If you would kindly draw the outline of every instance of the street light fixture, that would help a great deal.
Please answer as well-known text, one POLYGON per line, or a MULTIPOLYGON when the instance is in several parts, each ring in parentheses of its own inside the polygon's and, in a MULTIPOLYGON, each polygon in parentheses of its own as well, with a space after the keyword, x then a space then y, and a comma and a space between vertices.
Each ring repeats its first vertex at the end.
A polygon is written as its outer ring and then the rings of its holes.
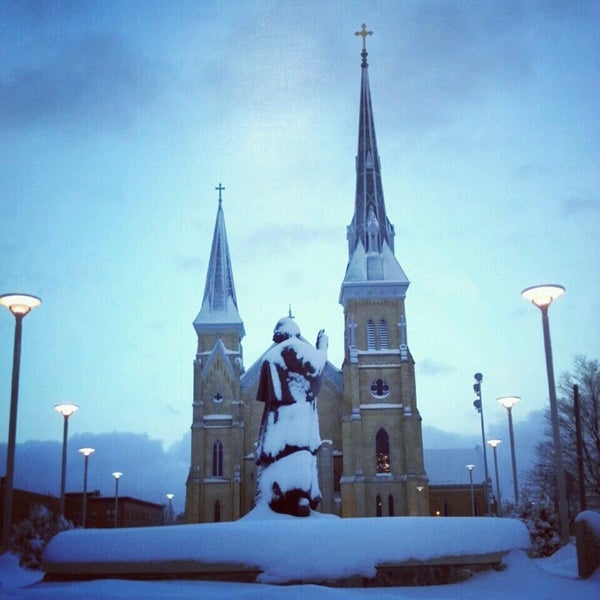
POLYGON ((424 489, 424 486, 416 486, 417 492, 418 490, 419 508, 419 516, 423 516, 423 508, 422 493, 424 489))
POLYGON ((548 308, 553 301, 565 293, 565 289, 562 285, 547 284, 526 288, 521 293, 522 297, 530 301, 539 308, 542 314, 542 322, 550 407, 553 436, 556 478, 557 482, 560 535, 561 544, 566 545, 569 541, 569 532, 568 509, 560 432, 552 353, 548 314, 548 308))
POLYGON ((63 416, 63 434, 62 455, 61 480, 59 514, 64 517, 65 513, 65 497, 66 475, 67 453, 68 425, 68 418, 77 411, 79 407, 77 405, 65 403, 66 404, 57 404, 53 408, 63 416))
POLYGON ((121 476, 122 478, 123 473, 118 471, 111 474, 115 479, 115 498, 114 521, 114 527, 117 528, 118 526, 118 509, 119 487, 119 480, 121 476))
POLYGON ((473 389, 476 395, 476 400, 472 403, 480 415, 480 419, 482 440, 482 447, 484 463, 484 493, 485 511, 488 516, 491 514, 490 507, 488 485, 489 487, 489 474, 487 458, 486 444, 483 409, 481 387, 481 382, 484 376, 480 373, 475 373, 474 378, 476 382, 473 386, 473 389))
POLYGON ((34 308, 40 305, 41 301, 38 297, 26 294, 2 294, 0 298, 0 304, 6 307, 15 316, 15 327, 10 411, 9 416, 9 423, 3 505, 2 532, 2 549, 6 549, 10 537, 12 522, 12 513, 14 478, 14 468, 16 440, 19 382, 22 332, 22 319, 34 308))
POLYGON ((518 396, 504 396, 497 399, 502 406, 507 409, 508 415, 509 431, 511 451, 512 471, 513 475, 514 497, 515 506, 519 507, 519 496, 517 472, 517 468, 515 446, 512 415, 512 409, 516 403, 522 399, 518 396))
POLYGON ((473 470, 475 466, 475 465, 471 464, 467 464, 466 467, 469 473, 470 485, 471 504, 471 508, 472 516, 475 516, 474 489, 473 482, 473 470))
POLYGON ((88 466, 89 457, 95 452, 95 448, 80 448, 79 451, 84 457, 84 470, 83 493, 82 518, 82 528, 86 528, 87 493, 88 466))
POLYGON ((497 495, 497 515, 502 516, 501 500, 501 496, 499 480, 499 475, 497 457, 497 447, 502 441, 497 439, 492 439, 487 442, 493 449, 494 462, 495 468, 496 487, 497 495))
POLYGON ((166 496, 168 500, 167 519, 167 524, 172 524, 173 520, 173 508, 172 501, 174 497, 174 493, 167 493, 166 496))

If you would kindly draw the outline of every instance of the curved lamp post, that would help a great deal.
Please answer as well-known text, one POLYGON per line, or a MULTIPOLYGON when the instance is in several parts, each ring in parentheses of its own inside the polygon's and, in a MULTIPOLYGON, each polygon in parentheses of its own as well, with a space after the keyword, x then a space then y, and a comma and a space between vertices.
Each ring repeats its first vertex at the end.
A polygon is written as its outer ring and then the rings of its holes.
POLYGON ((512 470, 514 491, 514 498, 515 506, 519 507, 519 495, 517 474, 517 470, 515 446, 513 426, 512 415, 512 409, 516 403, 522 399, 518 396, 504 396, 497 399, 502 406, 507 409, 508 415, 509 430, 511 453, 512 470))
POLYGON ((474 489, 473 482, 473 470, 475 466, 475 465, 471 464, 467 464, 466 467, 469 473, 470 484, 471 506, 471 510, 472 516, 475 516, 474 489))
POLYGON ((7 449, 5 482, 4 489, 2 527, 2 548, 6 548, 11 533, 14 478, 14 470, 19 383, 22 330, 22 319, 34 308, 40 305, 41 301, 38 297, 26 294, 2 294, 0 298, 0 304, 6 307, 15 316, 15 329, 10 410, 9 419, 9 427, 7 449))
POLYGON ((84 457, 84 475, 83 488, 82 521, 82 528, 86 527, 87 496, 88 463, 89 457, 95 452, 95 448, 80 448, 79 451, 84 457))
POLYGON ((57 404, 53 408, 63 416, 63 434, 62 455, 61 480, 59 514, 64 517, 65 513, 65 497, 66 475, 67 453, 68 427, 68 418, 77 411, 79 407, 74 404, 68 404, 57 404))
POLYGON ((526 288, 521 293, 522 297, 530 301, 539 308, 542 314, 542 322, 547 375, 552 426, 554 447, 555 467, 558 492, 559 523, 561 544, 566 545, 569 541, 568 509, 560 433, 558 410, 554 374, 548 314, 548 308, 553 301, 565 293, 565 289, 562 285, 547 284, 526 288))
POLYGON ((114 527, 117 528, 118 526, 118 509, 119 487, 119 479, 122 477, 123 473, 118 471, 111 474, 115 479, 115 498, 114 521, 114 527))
POLYGON ((501 496, 499 480, 499 475, 497 457, 497 447, 502 441, 497 439, 492 439, 487 442, 493 449, 494 462, 495 468, 495 473, 497 496, 497 515, 502 517, 501 500, 501 496))

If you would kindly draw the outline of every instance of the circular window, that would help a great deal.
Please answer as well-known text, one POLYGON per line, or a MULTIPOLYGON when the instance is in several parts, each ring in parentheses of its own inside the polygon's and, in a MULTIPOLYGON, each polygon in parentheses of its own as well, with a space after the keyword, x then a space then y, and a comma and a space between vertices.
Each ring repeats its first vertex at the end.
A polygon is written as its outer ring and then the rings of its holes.
POLYGON ((384 398, 388 396, 390 391, 389 386, 385 380, 381 379, 377 379, 372 382, 370 388, 370 392, 373 397, 379 399, 384 398))
POLYGON ((218 404, 222 403, 222 402, 224 398, 220 393, 216 393, 214 397, 213 398, 213 402, 218 404))

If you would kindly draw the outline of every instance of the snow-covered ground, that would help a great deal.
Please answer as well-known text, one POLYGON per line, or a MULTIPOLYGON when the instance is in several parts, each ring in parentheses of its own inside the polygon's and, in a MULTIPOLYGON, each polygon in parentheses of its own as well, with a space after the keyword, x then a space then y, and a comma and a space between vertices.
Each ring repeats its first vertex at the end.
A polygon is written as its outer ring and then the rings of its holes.
POLYGON ((523 523, 511 519, 433 518, 343 519, 322 515, 302 519, 258 512, 234 523, 211 524, 122 530, 73 530, 57 535, 46 550, 45 559, 56 564, 79 564, 107 561, 134 562, 140 560, 184 560, 193 555, 204 561, 231 561, 260 567, 264 582, 251 584, 179 580, 135 581, 112 579, 81 582, 42 582, 43 573, 21 570, 14 555, 0 555, 0 597, 24 600, 177 599, 316 599, 452 599, 502 600, 514 598, 549 599, 595 599, 600 597, 600 569, 588 580, 578 580, 575 545, 569 544, 549 559, 528 559, 524 550, 530 543, 523 523), (368 577, 374 573, 374 564, 388 561, 419 560, 469 553, 497 552, 499 548, 510 551, 503 561, 506 567, 503 571, 483 571, 463 582, 442 586, 378 588, 332 588, 313 584, 280 586, 264 581, 282 581, 323 576, 333 579, 359 572, 368 577))

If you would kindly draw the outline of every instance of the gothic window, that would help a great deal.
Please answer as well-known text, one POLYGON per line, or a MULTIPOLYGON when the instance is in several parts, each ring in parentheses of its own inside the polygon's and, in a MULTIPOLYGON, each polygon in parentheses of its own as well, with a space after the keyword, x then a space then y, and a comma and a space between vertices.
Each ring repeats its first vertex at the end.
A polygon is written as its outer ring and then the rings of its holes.
POLYGON ((220 522, 221 520, 221 507, 220 502, 221 501, 217 500, 214 505, 214 522, 220 522))
POLYGON ((380 349, 389 349, 388 336, 388 331, 387 322, 383 319, 379 322, 380 345, 380 349))
POLYGON ((217 404, 223 403, 222 402, 224 397, 218 392, 214 395, 213 400, 213 402, 217 404))
POLYGON ((223 477, 223 446, 220 440, 218 440, 213 444, 212 467, 212 477, 223 477))
POLYGON ((448 501, 446 500, 444 500, 443 505, 443 512, 444 516, 450 516, 450 505, 448 501))
POLYGON ((375 325, 373 320, 369 319, 367 323, 367 350, 375 350, 375 325))
POLYGON ((388 510, 389 516, 394 516, 394 499, 392 495, 390 494, 388 497, 388 510))
POLYGON ((376 497, 376 515, 377 517, 381 517, 382 515, 382 501, 380 496, 378 494, 376 497))
POLYGON ((373 381, 370 387, 370 392, 373 397, 377 399, 381 399, 387 397, 389 394, 389 386, 385 380, 381 379, 378 379, 373 381))
POLYGON ((376 473, 390 473, 389 441, 389 437, 386 431, 382 428, 376 433, 376 473))

